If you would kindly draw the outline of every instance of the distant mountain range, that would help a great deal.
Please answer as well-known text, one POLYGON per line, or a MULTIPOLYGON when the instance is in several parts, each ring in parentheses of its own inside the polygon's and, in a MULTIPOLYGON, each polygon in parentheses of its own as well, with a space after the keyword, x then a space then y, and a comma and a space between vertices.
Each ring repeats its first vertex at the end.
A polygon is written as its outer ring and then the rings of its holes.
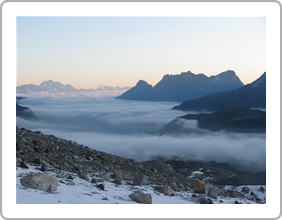
POLYGON ((52 80, 47 80, 49 81, 43 81, 40 85, 28 84, 20 86, 17 87, 17 95, 20 96, 28 96, 32 95, 43 96, 115 96, 121 94, 131 88, 129 87, 119 87, 101 86, 96 89, 76 89, 72 86, 68 84, 65 85, 60 83, 61 82, 56 82, 52 80))
POLYGON ((172 121, 162 128, 159 132, 160 135, 167 134, 185 134, 193 132, 193 128, 188 126, 185 122, 185 120, 196 120, 198 128, 206 129, 214 131, 224 130, 227 131, 243 133, 266 133, 266 112, 258 110, 252 110, 245 107, 239 106, 229 106, 212 113, 188 114, 177 118, 172 121))
POLYGON ((253 82, 238 89, 230 91, 210 94, 199 98, 187 101, 182 102, 180 105, 173 107, 173 109, 187 111, 216 111, 224 107, 237 105, 242 106, 249 108, 266 108, 266 73, 263 73, 258 79, 253 82))
POLYGON ((146 82, 141 80, 132 88, 127 91, 121 95, 116 98, 119 99, 136 100, 151 101, 186 101, 192 99, 198 98, 205 95, 212 93, 232 90, 240 88, 244 85, 234 71, 228 70, 217 75, 208 77, 203 74, 195 74, 189 71, 188 72, 184 72, 178 75, 165 75, 154 87, 146 82))

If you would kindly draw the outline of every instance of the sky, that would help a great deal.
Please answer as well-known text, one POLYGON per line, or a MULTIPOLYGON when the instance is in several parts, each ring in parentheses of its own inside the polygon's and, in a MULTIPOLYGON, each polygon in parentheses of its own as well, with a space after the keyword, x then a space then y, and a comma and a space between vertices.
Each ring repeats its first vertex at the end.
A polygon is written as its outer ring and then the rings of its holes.
POLYGON ((70 84, 76 88, 95 89, 101 85, 116 86, 134 86, 141 78, 154 86, 165 74, 179 74, 189 70, 196 74, 203 73, 208 76, 216 75, 227 70, 234 70, 244 84, 251 83, 266 71, 266 21, 265 17, 149 17, 17 17, 17 86, 25 84, 39 84, 45 80, 59 81, 64 84, 70 84))

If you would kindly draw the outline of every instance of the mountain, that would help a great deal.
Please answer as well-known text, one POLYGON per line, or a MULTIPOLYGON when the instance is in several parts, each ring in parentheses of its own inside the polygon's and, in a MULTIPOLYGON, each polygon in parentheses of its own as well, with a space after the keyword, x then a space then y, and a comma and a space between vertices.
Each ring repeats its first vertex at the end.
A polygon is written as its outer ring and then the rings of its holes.
POLYGON ((37 121, 38 119, 37 117, 28 107, 22 106, 17 102, 16 105, 16 116, 27 120, 33 121, 37 121))
POLYGON ((266 73, 263 73, 258 79, 253 82, 238 89, 230 91, 210 94, 199 98, 182 102, 179 106, 174 106, 173 109, 187 111, 215 111, 227 106, 231 106, 238 105, 243 106, 249 108, 266 108, 266 73))
POLYGON ((227 91, 239 88, 243 86, 243 84, 235 73, 234 71, 228 70, 217 75, 208 77, 203 74, 195 74, 189 71, 176 75, 167 75, 163 76, 162 80, 157 83, 154 87, 146 82, 141 80, 132 88, 116 98, 119 99, 137 100, 152 101, 181 101, 188 100, 200 97, 204 95, 216 92, 227 91))
POLYGON ((198 128, 206 129, 214 131, 224 130, 227 131, 243 133, 266 133, 266 112, 258 110, 252 110, 245 107, 239 106, 229 106, 231 107, 226 107, 218 111, 211 113, 189 114, 179 117, 173 120, 160 130, 159 134, 175 134, 188 133, 192 131, 191 127, 188 127, 183 120, 196 120, 198 128))
POLYGON ((56 82, 52 80, 47 80, 49 81, 43 81, 40 85, 28 84, 20 86, 17 87, 17 95, 22 96, 36 95, 43 96, 63 96, 67 95, 74 96, 115 96, 120 94, 124 92, 129 89, 131 88, 129 87, 119 87, 101 86, 96 89, 77 89, 72 86, 69 84, 61 84, 60 82, 56 82))

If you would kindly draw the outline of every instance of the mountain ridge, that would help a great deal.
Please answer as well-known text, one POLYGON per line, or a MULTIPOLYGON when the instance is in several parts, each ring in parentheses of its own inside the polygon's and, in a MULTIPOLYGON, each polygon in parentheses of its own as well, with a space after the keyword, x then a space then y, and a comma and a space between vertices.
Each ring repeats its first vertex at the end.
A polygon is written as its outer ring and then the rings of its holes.
POLYGON ((131 87, 118 87, 104 86, 100 85, 97 89, 77 89, 72 86, 73 85, 67 84, 63 84, 58 81, 49 80, 45 80, 40 83, 40 85, 30 84, 20 85, 22 86, 17 86, 17 95, 20 96, 38 95, 43 96, 65 96, 63 95, 79 96, 83 95, 90 96, 102 96, 100 95, 109 96, 115 96, 124 92, 130 88, 131 87))
POLYGON ((224 107, 237 105, 242 106, 249 108, 266 108, 266 71, 260 77, 251 83, 244 86, 240 88, 235 90, 216 93, 214 93, 204 96, 200 97, 200 98, 182 102, 181 104, 172 108, 172 109, 186 111, 216 111, 224 107))
POLYGON ((193 98, 197 98, 210 93, 223 91, 227 91, 239 88, 244 85, 234 71, 228 70, 217 75, 208 77, 202 73, 198 74, 195 74, 190 71, 179 73, 181 74, 171 75, 167 74, 154 86, 153 86, 142 80, 140 81, 132 88, 116 98, 119 99, 135 100, 150 101, 180 101, 189 100, 193 98))

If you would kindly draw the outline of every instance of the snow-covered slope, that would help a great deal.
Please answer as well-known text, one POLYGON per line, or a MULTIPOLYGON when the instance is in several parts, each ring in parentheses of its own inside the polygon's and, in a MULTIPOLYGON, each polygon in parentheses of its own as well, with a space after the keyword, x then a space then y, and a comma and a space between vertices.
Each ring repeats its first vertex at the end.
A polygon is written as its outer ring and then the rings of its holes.
MULTIPOLYGON (((22 186, 20 182, 20 178, 31 172, 42 173, 34 166, 29 166, 28 170, 18 167, 17 168, 16 188, 17 192, 17 204, 138 204, 129 198, 129 195, 140 189, 145 193, 150 193, 152 196, 152 204, 199 204, 199 199, 200 195, 191 191, 175 192, 175 196, 168 196, 155 190, 153 185, 140 186, 132 184, 132 181, 126 181, 122 180, 120 185, 113 183, 114 179, 110 178, 107 180, 101 177, 99 173, 94 174, 93 178, 97 179, 99 183, 92 183, 83 179, 79 178, 77 174, 73 173, 69 173, 73 177, 73 181, 66 178, 58 178, 56 172, 46 171, 46 173, 56 178, 59 182, 59 186, 56 192, 50 193, 22 186), (103 184, 105 188, 103 190, 97 187, 96 184, 103 184)), ((245 198, 234 198, 226 196, 219 196, 217 199, 206 197, 212 200, 214 204, 234 204, 237 202, 244 204, 253 204, 258 203, 253 200, 253 192, 261 201, 261 203, 265 203, 266 199, 266 193, 257 190, 262 186, 249 186, 250 192, 245 194, 245 198)), ((229 190, 235 192, 241 192, 243 187, 225 186, 225 190, 229 190)), ((261 187, 265 189, 265 185, 261 187)))

